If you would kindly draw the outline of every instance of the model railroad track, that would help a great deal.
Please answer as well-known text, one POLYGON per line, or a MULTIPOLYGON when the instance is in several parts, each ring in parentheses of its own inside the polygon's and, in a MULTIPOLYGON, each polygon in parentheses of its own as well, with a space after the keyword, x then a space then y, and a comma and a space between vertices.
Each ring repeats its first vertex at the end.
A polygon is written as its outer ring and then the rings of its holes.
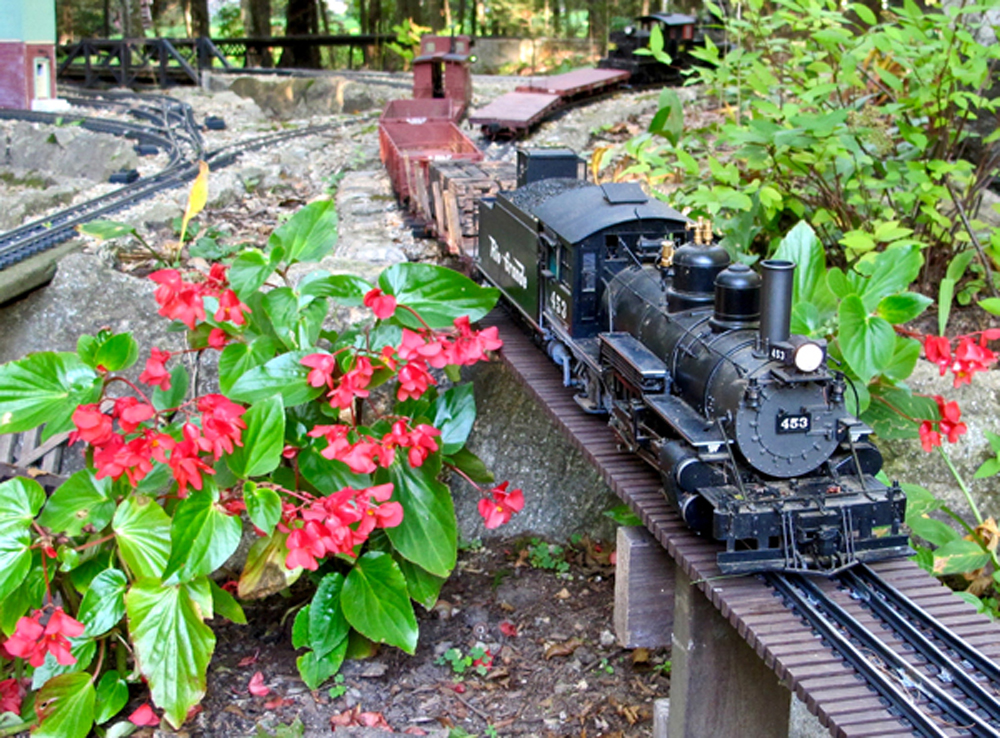
POLYGON ((938 738, 954 735, 993 737, 1000 733, 1000 668, 862 564, 830 581, 807 579, 797 575, 768 574, 764 578, 827 644, 864 677, 868 687, 879 695, 892 712, 907 720, 916 735, 938 738))
POLYGON ((667 502, 659 474, 635 456, 620 451, 605 419, 582 413, 573 398, 575 391, 563 386, 561 372, 508 317, 497 310, 482 322, 499 326, 504 345, 500 355, 568 439, 592 463, 611 488, 631 507, 692 583, 697 586, 787 688, 791 689, 830 732, 839 738, 886 736, 1000 736, 1000 683, 996 671, 1000 658, 1000 625, 993 623, 907 559, 886 560, 846 573, 841 580, 808 580, 780 575, 767 576, 781 593, 758 576, 722 577, 716 559, 721 545, 690 532, 667 502), (869 643, 847 635, 851 626, 837 622, 824 631, 804 617, 806 611, 823 611, 822 600, 829 600, 863 626, 873 639, 869 643), (865 671, 878 673, 875 683, 891 693, 886 697, 866 679, 865 671), (923 640, 929 641, 935 649, 926 649, 923 640), (948 661, 939 662, 939 651, 948 661))
POLYGON ((188 106, 180 104, 187 112, 170 107, 158 118, 154 106, 138 106, 85 98, 86 103, 93 105, 127 107, 130 112, 137 111, 153 125, 146 125, 74 115, 64 115, 18 111, 0 111, 0 117, 57 125, 76 123, 89 130, 132 138, 138 142, 155 145, 169 155, 168 165, 156 174, 0 235, 0 271, 53 247, 75 235, 77 226, 113 215, 159 193, 180 186, 193 179, 198 172, 197 158, 205 160, 213 171, 230 165, 245 153, 277 145, 299 137, 331 132, 355 124, 368 123, 376 114, 354 117, 350 120, 262 135, 205 152, 188 106))

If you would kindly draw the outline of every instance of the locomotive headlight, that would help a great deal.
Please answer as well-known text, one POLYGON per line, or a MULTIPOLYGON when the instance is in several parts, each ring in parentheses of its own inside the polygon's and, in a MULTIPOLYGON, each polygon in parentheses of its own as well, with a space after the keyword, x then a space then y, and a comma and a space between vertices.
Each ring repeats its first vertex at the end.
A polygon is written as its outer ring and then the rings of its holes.
POLYGON ((825 352, 822 346, 816 343, 808 342, 797 347, 794 353, 794 365, 800 372, 809 373, 816 371, 822 364, 825 358, 825 352))

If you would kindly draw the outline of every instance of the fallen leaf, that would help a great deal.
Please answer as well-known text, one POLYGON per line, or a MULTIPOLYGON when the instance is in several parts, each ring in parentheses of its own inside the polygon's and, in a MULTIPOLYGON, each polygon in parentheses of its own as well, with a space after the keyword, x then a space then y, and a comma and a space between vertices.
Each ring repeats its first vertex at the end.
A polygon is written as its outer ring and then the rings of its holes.
POLYGON ((564 588, 554 595, 556 598, 565 600, 571 597, 570 592, 565 588, 564 588))
POLYGON ((270 693, 270 689, 264 684, 264 678, 262 672, 258 671, 251 677, 248 687, 248 690, 252 695, 260 697, 266 696, 270 693))
POLYGON ((548 660, 554 657, 561 657, 570 656, 574 653, 576 649, 583 645, 583 640, 574 637, 562 642, 553 644, 545 650, 545 659, 548 660))
POLYGON ((502 634, 507 637, 517 637, 518 633, 518 629, 517 626, 510 622, 511 621, 500 621, 499 628, 502 634))
POLYGON ((646 664, 649 662, 650 656, 649 650, 642 647, 634 649, 631 653, 631 660, 633 665, 646 664))
POLYGON ((237 665, 240 668, 244 668, 252 665, 256 663, 259 658, 259 649, 251 656, 246 657, 240 660, 237 665))
POLYGON ((274 698, 264 703, 264 708, 272 711, 285 706, 290 706, 294 704, 294 700, 282 697, 274 697, 274 698))

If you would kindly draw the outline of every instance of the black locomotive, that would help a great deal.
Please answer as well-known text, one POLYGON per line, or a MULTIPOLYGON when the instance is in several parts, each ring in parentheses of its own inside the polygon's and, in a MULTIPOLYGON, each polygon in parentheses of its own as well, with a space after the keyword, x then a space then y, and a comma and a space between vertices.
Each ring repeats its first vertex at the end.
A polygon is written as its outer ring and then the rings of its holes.
POLYGON ((704 43, 696 18, 692 16, 674 13, 654 13, 636 18, 635 23, 609 34, 608 56, 598 61, 598 68, 630 71, 629 83, 636 85, 659 84, 677 84, 682 81, 681 70, 690 67, 693 60, 689 53, 691 49, 704 43), (661 63, 651 55, 634 53, 638 50, 649 48, 653 27, 659 27, 663 38, 663 50, 671 57, 672 63, 668 65, 661 63))
POLYGON ((825 343, 789 334, 794 263, 765 260, 761 276, 743 264, 732 263, 725 249, 711 243, 711 230, 644 193, 638 183, 593 185, 581 179, 559 178, 528 182, 530 152, 519 152, 520 187, 480 203, 479 268, 545 343, 549 356, 563 367, 565 384, 579 388, 577 400, 583 411, 606 414, 624 449, 637 454, 661 471, 665 493, 690 527, 727 544, 717 559, 725 574, 767 570, 831 573, 858 562, 908 554, 907 537, 901 530, 906 500, 898 485, 887 486, 875 479, 883 458, 868 440, 870 429, 848 413, 845 405, 846 379, 828 369, 825 343))

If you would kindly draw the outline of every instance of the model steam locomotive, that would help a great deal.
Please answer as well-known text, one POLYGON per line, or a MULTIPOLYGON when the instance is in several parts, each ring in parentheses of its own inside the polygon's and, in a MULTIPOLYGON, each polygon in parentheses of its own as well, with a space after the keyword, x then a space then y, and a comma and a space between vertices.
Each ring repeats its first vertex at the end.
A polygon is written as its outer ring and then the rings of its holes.
POLYGON ((652 13, 636 19, 634 23, 610 34, 607 56, 598 62, 598 69, 626 70, 630 73, 629 83, 635 85, 662 84, 680 84, 683 80, 681 71, 690 67, 694 61, 689 52, 694 48, 704 45, 704 37, 695 17, 676 13, 652 13), (649 49, 653 27, 659 27, 663 40, 663 49, 671 58, 671 64, 664 64, 650 54, 636 54, 638 50, 649 49))
POLYGON ((585 412, 606 414, 622 448, 639 455, 662 472, 664 492, 690 528, 727 544, 717 559, 724 574, 772 570, 832 573, 855 563, 903 555, 909 551, 902 525, 906 498, 897 485, 887 486, 875 479, 882 457, 868 439, 870 429, 847 412, 845 376, 828 368, 825 343, 789 333, 794 263, 765 260, 761 275, 730 259, 725 249, 712 243, 711 227, 695 224, 633 183, 591 185, 582 179, 554 178, 530 182, 531 163, 520 160, 518 189, 480 202, 479 269, 544 341, 549 356, 563 368, 565 385, 578 387, 577 402, 585 412))

